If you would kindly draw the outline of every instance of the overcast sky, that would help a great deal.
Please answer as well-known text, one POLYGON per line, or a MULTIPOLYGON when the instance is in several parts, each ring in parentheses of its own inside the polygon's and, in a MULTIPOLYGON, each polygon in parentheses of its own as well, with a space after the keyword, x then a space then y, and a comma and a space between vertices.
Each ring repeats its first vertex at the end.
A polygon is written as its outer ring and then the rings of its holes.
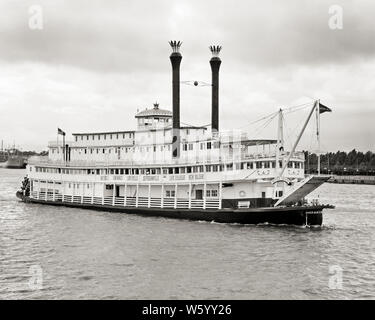
MULTIPOLYGON (((268 138, 276 136, 276 120, 260 133, 247 124, 275 111, 318 98, 334 112, 322 114, 322 150, 330 151, 358 149, 375 151, 375 24, 374 20, 375 2, 371 0, 349 1, 286 0, 282 1, 162 0, 147 1, 113 0, 100 1, 90 0, 35 0, 31 1, 1 0, 0 7, 0 137, 7 144, 15 143, 23 149, 43 150, 49 140, 55 140, 58 126, 68 133, 135 129, 134 116, 138 109, 150 108, 156 100, 162 108, 171 109, 171 73, 169 40, 182 40, 181 80, 211 81, 208 46, 214 44, 222 45, 220 79, 220 124, 222 129, 240 128, 268 138), (329 7, 335 4, 343 7, 343 29, 329 28, 329 7), (28 23, 34 12, 29 9, 32 4, 42 7, 43 29, 31 29, 28 23)), ((210 123, 210 86, 197 87, 181 85, 181 122, 201 125, 210 123)), ((292 142, 309 111, 304 109, 286 116, 286 135, 292 142)), ((314 148, 313 125, 310 124, 300 148, 314 148)))

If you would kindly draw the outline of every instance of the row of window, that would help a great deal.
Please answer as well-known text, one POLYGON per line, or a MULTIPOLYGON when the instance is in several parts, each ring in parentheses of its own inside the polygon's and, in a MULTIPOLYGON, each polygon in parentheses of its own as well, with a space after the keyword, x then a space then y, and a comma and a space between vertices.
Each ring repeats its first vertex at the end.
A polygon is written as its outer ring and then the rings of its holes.
MULTIPOLYGON (((80 148, 72 149, 72 151, 81 154, 81 153, 86 154, 91 154, 95 153, 97 154, 101 153, 106 154, 111 154, 111 152, 117 153, 121 150, 125 151, 125 153, 137 151, 142 152, 151 152, 149 151, 157 152, 159 149, 161 152, 165 151, 171 151, 171 145, 160 145, 162 146, 133 147, 123 148, 125 147, 117 148, 80 148)), ((200 150, 218 149, 220 146, 219 142, 205 142, 200 144, 200 150)), ((194 150, 194 143, 185 143, 181 145, 183 151, 188 151, 194 150)), ((58 149, 52 148, 53 155, 55 152, 59 153, 58 149)))
MULTIPOLYGON (((176 174, 196 173, 241 170, 275 168, 277 162, 273 161, 257 161, 255 162, 230 163, 226 164, 204 165, 163 168, 131 168, 109 169, 72 169, 52 168, 36 167, 36 172, 50 173, 71 174, 82 175, 86 174, 91 175, 91 174, 102 175, 113 174, 118 175, 143 175, 176 174)), ((288 168, 303 169, 304 165, 303 162, 297 162, 293 161, 288 163, 288 168)), ((282 166, 281 160, 278 166, 282 166)))
POLYGON ((101 138, 104 140, 108 139, 107 138, 111 140, 114 139, 119 139, 132 138, 134 137, 134 133, 130 132, 131 133, 126 133, 106 134, 102 134, 82 135, 75 135, 75 140, 76 142, 80 140, 82 141, 85 139, 86 141, 90 140, 90 136, 91 138, 91 140, 101 140, 101 138))

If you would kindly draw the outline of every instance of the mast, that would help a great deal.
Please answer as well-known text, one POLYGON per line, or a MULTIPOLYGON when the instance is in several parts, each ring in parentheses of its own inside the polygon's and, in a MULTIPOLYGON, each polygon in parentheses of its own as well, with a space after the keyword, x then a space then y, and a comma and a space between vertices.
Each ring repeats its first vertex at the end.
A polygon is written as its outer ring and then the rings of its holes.
MULTIPOLYGON (((320 147, 321 149, 320 142, 320 111, 318 107, 316 109, 316 116, 317 134, 317 141, 318 145, 317 158, 317 170, 319 176, 320 174, 320 147)), ((318 100, 318 105, 320 104, 320 100, 318 100)))
POLYGON ((276 166, 275 166, 277 174, 278 176, 279 168, 280 170, 279 163, 281 154, 281 150, 282 152, 284 148, 283 128, 283 111, 280 107, 278 115, 278 121, 277 140, 276 160, 276 166))
POLYGON ((296 141, 293 146, 292 150, 291 150, 287 159, 283 165, 281 172, 279 176, 280 177, 282 176, 290 159, 295 151, 296 148, 303 134, 312 115, 316 108, 318 108, 319 104, 318 105, 318 100, 316 100, 307 118, 301 131, 296 141))

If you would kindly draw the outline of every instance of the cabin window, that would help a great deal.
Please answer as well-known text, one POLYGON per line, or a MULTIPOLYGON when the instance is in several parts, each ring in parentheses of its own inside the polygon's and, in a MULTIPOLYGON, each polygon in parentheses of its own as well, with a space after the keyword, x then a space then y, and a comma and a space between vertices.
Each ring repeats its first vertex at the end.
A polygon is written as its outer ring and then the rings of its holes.
POLYGON ((191 173, 192 171, 192 167, 187 167, 186 170, 187 173, 191 173))
POLYGON ((75 137, 75 141, 77 142, 78 141, 78 137, 76 135, 75 137))
POLYGON ((264 162, 264 168, 270 168, 270 162, 264 162))
POLYGON ((115 169, 115 174, 119 174, 119 170, 117 169, 115 169))
POLYGON ((292 162, 288 162, 288 163, 287 167, 290 168, 294 167, 293 166, 293 163, 292 162))
POLYGON ((262 162, 256 162, 256 167, 257 169, 261 169, 262 167, 262 162))
POLYGON ((188 145, 187 144, 183 144, 183 151, 187 151, 188 147, 188 145))
POLYGON ((213 172, 217 172, 218 170, 218 166, 216 165, 211 166, 213 167, 213 172))
POLYGON ((106 185, 106 190, 113 190, 113 185, 106 185))
POLYGON ((163 169, 163 174, 168 174, 168 169, 163 169))
POLYGON ((89 140, 89 136, 87 134, 86 139, 87 140, 89 140))
POLYGON ((83 140, 83 136, 81 136, 81 142, 83 140))
POLYGON ((266 196, 266 192, 262 192, 262 198, 265 198, 266 196))
POLYGON ((241 168, 241 163, 237 163, 235 164, 236 170, 240 170, 241 168))
POLYGON ((173 168, 168 168, 168 174, 173 174, 173 168))
POLYGON ((219 142, 214 142, 213 146, 215 149, 219 148, 220 145, 219 142))
POLYGON ((207 142, 207 149, 211 149, 211 142, 207 142))
POLYGON ((174 198, 175 196, 175 190, 166 190, 166 197, 170 198, 174 198))
POLYGON ((186 173, 186 168, 185 167, 181 167, 180 170, 181 175, 182 174, 186 173))
POLYGON ((98 140, 100 140, 100 135, 98 135, 98 140))
POLYGON ((211 197, 217 197, 217 190, 211 190, 211 197))
POLYGON ((112 139, 112 134, 110 134, 110 139, 112 139))
POLYGON ((232 171, 233 169, 233 163, 230 163, 226 165, 227 172, 228 171, 232 171))
POLYGON ((175 174, 179 174, 180 172, 179 173, 179 169, 177 166, 175 169, 174 167, 174 172, 175 174))
POLYGON ((189 145, 189 150, 193 150, 193 144, 191 142, 189 145))
POLYGON ((104 140, 106 140, 106 134, 104 134, 104 140))
POLYGON ((212 166, 208 165, 206 165, 206 172, 211 172, 212 168, 212 166))
POLYGON ((205 144, 204 143, 200 143, 200 149, 203 150, 205 146, 205 144))

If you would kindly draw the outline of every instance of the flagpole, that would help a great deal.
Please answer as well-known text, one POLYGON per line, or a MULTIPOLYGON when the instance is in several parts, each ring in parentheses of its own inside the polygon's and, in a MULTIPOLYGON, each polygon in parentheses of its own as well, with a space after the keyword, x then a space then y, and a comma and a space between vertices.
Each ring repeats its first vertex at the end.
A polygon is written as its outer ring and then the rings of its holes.
POLYGON ((57 129, 57 153, 59 153, 59 142, 58 135, 59 137, 58 131, 57 129))
POLYGON ((63 138, 63 147, 64 161, 64 165, 66 161, 66 157, 65 142, 65 133, 64 131, 63 138))

